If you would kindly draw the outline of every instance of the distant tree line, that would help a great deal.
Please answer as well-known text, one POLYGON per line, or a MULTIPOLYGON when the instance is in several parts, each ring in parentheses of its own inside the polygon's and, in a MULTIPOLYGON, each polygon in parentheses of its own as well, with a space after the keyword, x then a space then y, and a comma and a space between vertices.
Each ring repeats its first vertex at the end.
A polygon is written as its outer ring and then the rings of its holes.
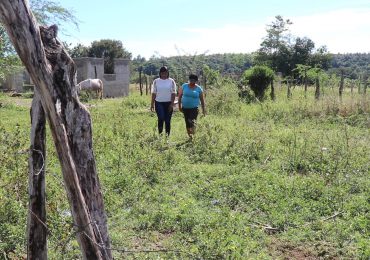
POLYGON ((354 80, 359 79, 368 78, 370 74, 370 53, 349 53, 347 54, 334 54, 332 58, 329 71, 334 72, 339 75, 341 70, 345 69, 346 73, 346 77, 354 80))
POLYGON ((85 57, 89 57, 104 58, 104 72, 107 74, 114 74, 114 58, 122 58, 131 59, 131 53, 127 51, 124 47, 122 42, 118 40, 104 39, 98 41, 93 41, 90 46, 86 46, 79 44, 74 47, 67 46, 68 51, 72 58, 85 57))

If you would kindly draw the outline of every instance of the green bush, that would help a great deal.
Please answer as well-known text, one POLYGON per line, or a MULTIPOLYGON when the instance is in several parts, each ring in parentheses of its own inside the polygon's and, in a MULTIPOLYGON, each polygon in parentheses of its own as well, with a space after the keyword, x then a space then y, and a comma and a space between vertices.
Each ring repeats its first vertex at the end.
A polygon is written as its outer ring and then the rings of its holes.
POLYGON ((255 66, 245 71, 242 76, 242 83, 247 85, 251 88, 255 95, 259 100, 263 100, 265 96, 265 92, 271 82, 274 78, 274 73, 269 67, 261 65, 257 66, 255 66))

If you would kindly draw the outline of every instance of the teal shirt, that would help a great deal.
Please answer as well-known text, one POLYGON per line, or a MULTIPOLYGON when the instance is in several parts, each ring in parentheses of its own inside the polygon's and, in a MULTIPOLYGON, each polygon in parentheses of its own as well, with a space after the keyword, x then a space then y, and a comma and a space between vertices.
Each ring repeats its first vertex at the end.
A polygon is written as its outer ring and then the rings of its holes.
POLYGON ((203 94, 203 90, 201 86, 197 85, 192 89, 193 88, 190 88, 188 83, 186 83, 182 85, 182 100, 181 100, 183 109, 184 108, 196 108, 199 106, 200 100, 200 96, 202 92, 203 94))

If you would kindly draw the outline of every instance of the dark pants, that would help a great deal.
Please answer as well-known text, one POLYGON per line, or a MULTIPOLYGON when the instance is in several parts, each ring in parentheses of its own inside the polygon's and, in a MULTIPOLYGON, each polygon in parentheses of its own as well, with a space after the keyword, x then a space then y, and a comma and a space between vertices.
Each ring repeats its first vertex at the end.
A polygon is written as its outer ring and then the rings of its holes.
POLYGON ((186 125, 186 128, 193 128, 197 119, 199 111, 200 110, 196 107, 197 108, 182 108, 186 125))
POLYGON ((167 135, 171 134, 170 133, 171 125, 170 126, 172 114, 172 108, 170 112, 169 109, 171 102, 157 102, 156 100, 155 104, 155 108, 158 119, 158 130, 160 134, 163 132, 163 124, 165 124, 165 130, 167 135))

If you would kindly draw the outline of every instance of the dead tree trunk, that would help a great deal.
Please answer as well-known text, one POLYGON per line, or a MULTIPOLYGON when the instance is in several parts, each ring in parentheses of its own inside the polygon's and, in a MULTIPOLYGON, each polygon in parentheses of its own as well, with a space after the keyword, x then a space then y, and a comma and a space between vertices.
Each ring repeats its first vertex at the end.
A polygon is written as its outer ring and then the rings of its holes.
POLYGON ((32 102, 31 113, 31 140, 29 164, 29 208, 27 228, 28 243, 27 244, 27 251, 28 259, 38 259, 42 260, 47 259, 47 233, 46 218, 45 195, 45 151, 46 142, 45 125, 46 121, 44 111, 42 107, 40 94, 38 92, 35 88, 35 94, 32 102))
POLYGON ((74 62, 65 51, 61 43, 56 39, 57 33, 57 26, 43 27, 38 28, 37 24, 29 8, 27 0, 2 0, 0 4, 0 18, 7 30, 9 36, 18 54, 29 73, 40 95, 42 105, 49 123, 57 152, 61 165, 63 176, 75 226, 77 230, 77 237, 84 259, 111 259, 110 244, 107 228, 107 221, 100 189, 100 185, 96 170, 95 160, 92 148, 92 134, 90 114, 83 105, 79 102, 76 85, 76 70, 74 62))

